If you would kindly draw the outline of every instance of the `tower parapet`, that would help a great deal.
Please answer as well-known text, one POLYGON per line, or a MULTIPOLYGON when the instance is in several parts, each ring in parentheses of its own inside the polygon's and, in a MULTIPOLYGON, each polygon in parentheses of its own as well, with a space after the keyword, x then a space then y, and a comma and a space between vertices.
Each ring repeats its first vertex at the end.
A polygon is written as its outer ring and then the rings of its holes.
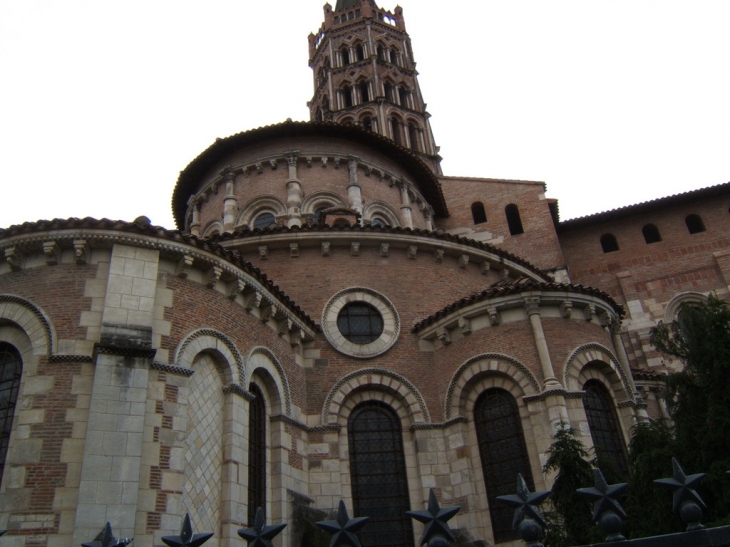
POLYGON ((441 174, 439 150, 435 143, 424 101, 417 78, 418 74, 409 36, 406 31, 402 8, 398 5, 392 12, 381 8, 372 0, 338 0, 335 9, 328 3, 324 5, 324 21, 317 34, 309 34, 309 64, 314 73, 314 94, 309 104, 311 121, 330 121, 346 124, 354 124, 387 137, 421 155, 437 174, 441 174))

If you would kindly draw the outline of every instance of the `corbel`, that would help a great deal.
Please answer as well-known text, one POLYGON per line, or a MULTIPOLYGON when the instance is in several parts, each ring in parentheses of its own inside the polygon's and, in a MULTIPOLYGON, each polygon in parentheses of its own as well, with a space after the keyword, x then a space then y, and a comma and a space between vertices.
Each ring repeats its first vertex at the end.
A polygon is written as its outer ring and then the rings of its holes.
POLYGON ((509 278, 510 274, 510 270, 507 268, 503 268, 500 273, 500 276, 502 280, 507 281, 509 278))
POLYGON ((73 240, 74 254, 74 259, 75 263, 80 265, 87 264, 89 259, 90 251, 86 240, 73 240))
POLYGON ((263 165, 261 162, 257 162, 255 165, 255 167, 257 171, 258 174, 262 174, 263 172, 263 165))
POLYGON ((434 252, 434 256, 435 262, 439 264, 443 262, 444 254, 444 249, 442 248, 436 248, 434 252))
POLYGON ((254 291, 246 300, 245 305, 245 309, 250 312, 255 308, 260 308, 261 304, 263 300, 263 294, 259 291, 254 291))
POLYGON ((359 256, 360 248, 360 243, 358 242, 351 242, 350 254, 355 257, 359 256))
POLYGON ((264 260, 268 259, 268 247, 264 245, 258 247, 259 255, 260 260, 264 260))
POLYGON ((292 348, 296 348, 302 346, 305 339, 305 333, 301 328, 297 327, 291 332, 290 337, 290 344, 292 348))
POLYGON ((481 263, 480 268, 480 272, 482 275, 486 275, 489 273, 490 269, 490 263, 486 260, 481 263))
POLYGON ((243 293, 247 285, 245 281, 241 278, 237 278, 232 282, 228 285, 227 295, 230 300, 235 300, 238 295, 243 293))
POLYGON ((289 332, 293 329, 294 325, 293 321, 290 317, 286 317, 279 321, 278 326, 278 336, 282 337, 289 334, 289 332))
POLYGON ((335 169, 339 169, 340 163, 340 159, 339 157, 335 157, 334 160, 333 159, 335 169))
POLYGON ((460 268, 464 269, 468 266, 469 262, 469 255, 465 254, 463 254, 459 256, 458 263, 460 268))
POLYGON ((451 338, 449 332, 446 328, 441 328, 437 330, 436 335, 437 337, 441 342, 444 346, 449 345, 451 342, 451 338))
POLYGON ((43 243, 43 251, 46 258, 46 265, 56 265, 60 262, 61 254, 61 249, 56 241, 47 241, 43 243))
POLYGON ((324 257, 329 257, 330 255, 330 242, 322 242, 321 245, 321 255, 324 257))
POLYGON ((213 266, 205 272, 204 277, 204 282, 205 286, 211 289, 215 289, 216 286, 221 277, 223 271, 220 266, 213 266))
POLYGON ((261 314, 261 322, 267 323, 271 321, 275 321, 282 316, 282 312, 275 304, 271 303, 261 314))
POLYGON ((321 164, 322 168, 326 168, 327 167, 328 159, 330 159, 326 156, 322 156, 320 159, 321 164))
POLYGON ((12 271, 17 271, 21 270, 23 255, 16 246, 12 246, 5 249, 4 253, 7 261, 12 271))
POLYGON ((277 170, 278 166, 278 159, 271 159, 270 161, 269 159, 269 164, 272 170, 277 170))
POLYGON ((497 308, 493 306, 487 306, 487 312, 489 316, 490 324, 493 326, 498 326, 500 323, 500 317, 497 308))
POLYGON ((298 258, 299 256, 299 244, 295 242, 289 244, 290 250, 290 257, 293 258, 298 258))
POLYGON ((389 244, 387 243, 381 243, 380 246, 380 257, 384 258, 389 256, 389 244))
POLYGON ((194 257, 191 255, 183 255, 176 267, 176 276, 183 279, 187 278, 189 272, 193 265, 194 261, 194 257))
POLYGON ((409 259, 416 259, 418 249, 417 245, 409 245, 407 251, 408 260, 409 259))
POLYGON ((607 311, 603 309, 599 309, 598 316, 600 324, 602 328, 606 328, 610 326, 611 320, 611 319, 607 311))
POLYGON ((458 321, 459 328, 460 328, 463 335, 468 335, 472 333, 472 329, 471 322, 468 318, 461 317, 458 321))
POLYGON ((306 156, 305 159, 307 167, 311 169, 313 164, 313 161, 312 156, 306 156))
POLYGON ((584 308, 585 320, 589 322, 592 321, 593 318, 595 314, 595 307, 593 304, 589 304, 584 308))
POLYGON ((368 165, 364 165, 363 167, 364 173, 366 177, 370 177, 370 176, 372 172, 372 167, 368 165))
POLYGON ((572 315, 572 305, 573 307, 572 301, 568 300, 564 300, 560 305, 560 307, 561 313, 563 318, 568 319, 570 319, 572 315))

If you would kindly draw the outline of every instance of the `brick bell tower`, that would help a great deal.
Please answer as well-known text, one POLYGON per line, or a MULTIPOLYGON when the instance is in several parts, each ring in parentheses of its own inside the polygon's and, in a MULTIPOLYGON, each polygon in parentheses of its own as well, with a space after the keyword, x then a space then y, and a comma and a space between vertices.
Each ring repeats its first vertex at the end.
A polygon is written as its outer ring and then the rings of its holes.
POLYGON ((344 124, 354 124, 392 139, 398 144, 419 154, 437 174, 441 174, 439 150, 435 143, 424 101, 418 84, 416 67, 409 37, 406 33, 402 7, 398 6, 391 12, 379 8, 373 0, 337 0, 335 10, 328 2, 324 7, 324 22, 317 34, 309 34, 309 64, 314 74, 314 95, 309 104, 311 121, 332 121, 344 124))

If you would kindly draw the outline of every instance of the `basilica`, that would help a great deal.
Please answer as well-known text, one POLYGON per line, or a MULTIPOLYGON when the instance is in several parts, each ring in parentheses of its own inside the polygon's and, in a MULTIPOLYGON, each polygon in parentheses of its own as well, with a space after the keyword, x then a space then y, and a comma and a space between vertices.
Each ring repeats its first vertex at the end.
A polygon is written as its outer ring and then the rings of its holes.
POLYGON ((548 490, 554 478, 541 471, 556 427, 573 426, 586 446, 619 473, 627 473, 627 445, 634 423, 667 415, 661 389, 664 376, 682 366, 653 351, 648 331, 660 321, 673 321, 682 302, 730 298, 730 183, 561 222, 557 200, 546 198, 544 182, 446 175, 430 124, 402 8, 383 9, 373 0, 341 0, 325 6, 322 27, 308 39, 313 81, 309 122, 285 121, 216 140, 182 171, 171 195, 176 228, 153 226, 146 217, 124 220, 77 218, 30 222, 0 229, 0 523, 3 547, 72 547, 92 540, 108 521, 117 537, 134 537, 136 547, 162 546, 161 536, 177 534, 187 512, 196 532, 213 532, 209 547, 243 545, 237 534, 261 506, 268 522, 288 524, 274 544, 281 547, 316 547, 312 522, 330 517, 342 499, 352 515, 371 517, 359 535, 364 547, 414 547, 423 527, 404 512, 423 509, 432 488, 442 504, 462 507, 451 522, 460 546, 522 545, 512 526, 512 510, 497 503, 496 496, 513 493, 520 472, 531 489, 548 490))

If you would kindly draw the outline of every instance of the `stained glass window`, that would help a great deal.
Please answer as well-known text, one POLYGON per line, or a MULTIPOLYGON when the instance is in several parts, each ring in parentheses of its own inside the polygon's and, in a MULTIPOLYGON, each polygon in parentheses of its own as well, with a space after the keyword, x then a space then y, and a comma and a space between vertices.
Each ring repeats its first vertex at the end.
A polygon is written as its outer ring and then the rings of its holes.
POLYGON ((9 443, 14 412, 18 397, 22 368, 22 360, 17 350, 8 344, 0 343, 0 482, 2 479, 9 443))
POLYGON ((599 458, 599 465, 610 465, 623 476, 628 476, 628 469, 625 446, 610 393, 602 383, 596 380, 589 380, 583 387, 586 393, 583 398, 583 402, 596 454, 599 458))
POLYGON ((413 533, 411 521, 404 513, 410 509, 400 419, 390 407, 378 401, 370 401, 357 406, 353 411, 348 422, 348 436, 354 515, 360 517, 367 516, 371 519, 359 534, 363 547, 403 547, 413 545, 413 533))
POLYGON ((502 389, 492 388, 483 392, 477 400, 474 412, 481 460, 495 541, 499 542, 519 539, 519 532, 512 529, 514 509, 506 506, 496 500, 497 496, 514 494, 517 482, 517 474, 521 473, 530 490, 534 492, 534 485, 517 403, 510 393, 502 389))
POLYGON ((262 391, 257 385, 252 383, 249 388, 249 392, 254 396, 254 400, 250 402, 249 409, 249 475, 248 498, 248 522, 251 527, 254 522, 257 508, 261 507, 265 513, 266 507, 266 426, 265 403, 262 391))

